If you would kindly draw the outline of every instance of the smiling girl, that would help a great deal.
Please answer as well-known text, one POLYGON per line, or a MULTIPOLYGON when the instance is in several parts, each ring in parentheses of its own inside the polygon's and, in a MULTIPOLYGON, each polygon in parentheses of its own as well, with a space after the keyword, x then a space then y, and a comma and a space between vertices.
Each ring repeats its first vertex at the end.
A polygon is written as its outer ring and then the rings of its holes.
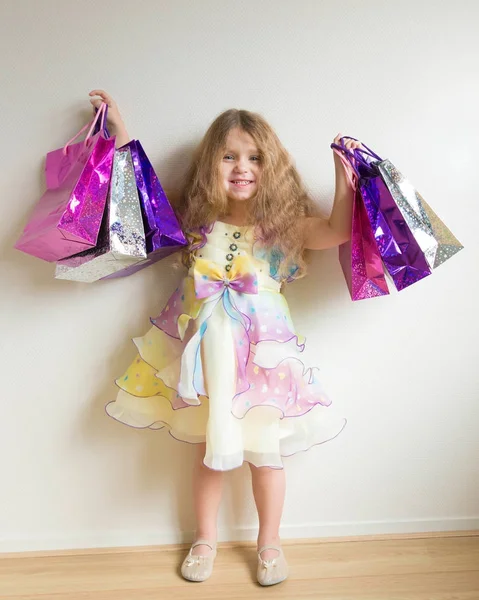
MULTIPOLYGON (((305 249, 327 249, 345 242, 350 236, 353 193, 339 157, 335 155, 336 187, 333 208, 329 220, 312 216, 312 204, 291 159, 271 127, 259 114, 233 109, 220 114, 210 126, 198 148, 186 178, 179 209, 182 225, 190 242, 183 259, 188 272, 146 334, 134 340, 139 354, 118 382, 119 394, 107 407, 108 415, 133 427, 159 429, 166 428, 175 439, 197 445, 193 479, 196 539, 182 565, 182 577, 192 581, 203 581, 211 575, 216 554, 217 516, 222 493, 223 471, 234 469, 247 462, 251 468, 253 492, 259 518, 257 579, 261 585, 272 585, 285 580, 289 571, 280 543, 279 530, 285 495, 285 478, 282 457, 298 453, 337 436, 346 423, 328 412, 329 401, 320 384, 316 368, 306 368, 300 358, 305 342, 295 329, 282 289, 285 283, 306 275, 305 249)), ((92 103, 98 107, 103 100, 109 105, 109 121, 117 136, 117 146, 130 141, 115 102, 102 90, 91 91, 92 103)), ((347 140, 347 148, 360 147, 359 142, 347 140)))

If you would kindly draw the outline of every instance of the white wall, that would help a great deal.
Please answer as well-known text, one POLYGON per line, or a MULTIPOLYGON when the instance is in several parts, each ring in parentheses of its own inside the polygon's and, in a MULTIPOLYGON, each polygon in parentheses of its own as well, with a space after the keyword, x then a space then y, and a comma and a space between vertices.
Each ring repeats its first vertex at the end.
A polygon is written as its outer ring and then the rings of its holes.
MULTIPOLYGON (((214 117, 224 109, 237 106, 260 112, 273 124, 321 207, 329 209, 335 177, 329 143, 338 131, 358 137, 400 166, 467 248, 430 277, 398 295, 352 304, 333 250, 312 256, 309 278, 296 283, 286 291, 298 329, 308 335, 307 362, 318 364, 337 410, 349 418, 348 428, 337 440, 286 461, 289 488, 282 535, 289 537, 479 528, 479 394, 477 294, 477 157, 479 90, 478 4, 472 0, 441 4, 432 0, 395 2, 248 0, 170 0, 116 1, 3 0, 0 7, 1 125, 1 286, 0 551, 164 543, 186 540, 193 530, 188 472, 192 461, 192 448, 172 440, 165 432, 135 431, 106 418, 102 406, 115 395, 114 377, 122 373, 135 353, 129 337, 143 333, 176 284, 171 258, 131 278, 90 285, 53 280, 53 266, 11 249, 43 188, 42 170, 44 153, 65 143, 90 116, 87 92, 102 86, 117 98, 132 135, 141 139, 167 189, 179 184, 193 147, 214 117)), ((232 473, 221 517, 221 539, 254 538, 255 517, 247 469, 232 473)))

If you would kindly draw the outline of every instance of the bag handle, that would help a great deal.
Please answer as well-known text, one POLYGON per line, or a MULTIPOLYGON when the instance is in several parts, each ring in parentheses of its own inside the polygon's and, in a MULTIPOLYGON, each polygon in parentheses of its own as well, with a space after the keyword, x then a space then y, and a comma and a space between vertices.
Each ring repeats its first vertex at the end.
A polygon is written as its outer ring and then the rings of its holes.
POLYGON ((346 175, 354 191, 357 189, 357 184, 359 175, 355 167, 347 159, 342 152, 334 148, 333 150, 335 154, 337 154, 341 161, 345 170, 346 175))
MULTIPOLYGON (((358 163, 367 168, 371 170, 371 165, 362 155, 362 150, 358 149, 351 151, 344 147, 334 144, 333 143, 332 147, 337 150, 349 161, 351 165, 354 169, 356 174, 360 177, 358 170, 358 163)), ((366 152, 365 152, 367 156, 371 156, 366 152)))
POLYGON ((382 162, 381 157, 380 157, 366 146, 363 144, 364 149, 358 148, 351 151, 345 145, 343 139, 349 139, 359 141, 354 138, 346 136, 341 139, 341 144, 331 144, 332 149, 339 152, 347 159, 359 180, 360 176, 358 169, 358 164, 359 164, 371 171, 371 165, 369 160, 368 162, 364 156, 368 156, 382 162))
MULTIPOLYGON (((368 155, 382 162, 383 159, 368 147, 362 141, 361 144, 363 148, 354 149, 354 150, 367 155, 368 155)), ((348 150, 345 146, 343 140, 345 139, 349 139, 355 141, 360 141, 355 138, 347 136, 343 136, 341 139, 341 143, 340 147, 345 153, 349 151, 348 150)))
POLYGON ((369 166, 370 163, 364 159, 362 155, 365 155, 375 159, 381 162, 383 161, 383 159, 363 143, 361 142, 363 148, 357 148, 352 151, 347 149, 343 141, 345 139, 350 139, 356 141, 360 141, 350 137, 346 136, 341 138, 341 144, 331 144, 331 148, 336 148, 350 158, 361 161, 365 166, 369 166))
POLYGON ((351 139, 357 141, 355 138, 351 138, 347 136, 341 137, 340 144, 332 143, 330 146, 336 154, 340 157, 342 162, 345 167, 348 178, 351 176, 350 181, 352 181, 352 172, 355 176, 357 181, 361 178, 356 164, 357 158, 353 152, 346 148, 343 139, 351 139))
POLYGON ((85 138, 84 143, 86 146, 86 143, 91 136, 94 129, 101 115, 101 120, 100 131, 104 130, 105 126, 105 123, 108 107, 107 103, 102 103, 95 116, 92 122, 88 123, 72 138, 67 142, 63 149, 63 154, 67 155, 67 149, 70 144, 89 127, 90 127, 89 131, 85 138))
MULTIPOLYGON (((103 134, 107 140, 111 137, 110 133, 108 129, 107 123, 102 124, 97 122, 97 123, 94 128, 92 134, 93 136, 103 130, 103 134)), ((99 109, 95 107, 95 117, 99 109)), ((108 110, 108 105, 107 107, 105 117, 106 118, 108 110)))

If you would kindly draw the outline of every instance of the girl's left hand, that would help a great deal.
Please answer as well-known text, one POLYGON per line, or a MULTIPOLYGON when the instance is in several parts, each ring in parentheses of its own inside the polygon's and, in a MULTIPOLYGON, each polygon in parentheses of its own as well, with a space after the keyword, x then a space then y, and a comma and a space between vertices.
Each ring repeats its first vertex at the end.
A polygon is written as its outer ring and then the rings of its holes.
POLYGON ((89 93, 91 104, 98 110, 103 102, 108 105, 107 123, 113 127, 119 130, 125 127, 117 104, 109 94, 103 90, 95 89, 89 93))
MULTIPOLYGON (((360 149, 362 148, 362 145, 360 141, 356 141, 351 139, 345 139, 344 142, 345 147, 349 150, 360 149)), ((341 145, 341 139, 344 135, 340 133, 334 138, 334 143, 338 145, 341 145)))

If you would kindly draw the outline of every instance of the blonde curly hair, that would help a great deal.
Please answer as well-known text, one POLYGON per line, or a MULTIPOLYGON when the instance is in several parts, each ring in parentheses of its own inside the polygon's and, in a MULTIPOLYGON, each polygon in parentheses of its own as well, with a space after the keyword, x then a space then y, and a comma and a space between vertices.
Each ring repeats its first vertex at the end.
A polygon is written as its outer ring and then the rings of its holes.
POLYGON ((259 151, 262 168, 257 194, 248 202, 248 221, 254 228, 256 238, 265 248, 273 250, 282 257, 278 273, 283 279, 301 278, 306 272, 301 231, 301 218, 312 214, 312 203, 290 156, 269 124, 258 114, 244 110, 230 109, 219 115, 210 126, 195 153, 179 203, 178 210, 182 225, 190 240, 190 252, 195 249, 206 231, 218 220, 225 216, 228 210, 228 199, 220 174, 220 170, 228 134, 233 128, 239 128, 252 137, 259 151), (294 265, 293 276, 290 265, 294 265))

